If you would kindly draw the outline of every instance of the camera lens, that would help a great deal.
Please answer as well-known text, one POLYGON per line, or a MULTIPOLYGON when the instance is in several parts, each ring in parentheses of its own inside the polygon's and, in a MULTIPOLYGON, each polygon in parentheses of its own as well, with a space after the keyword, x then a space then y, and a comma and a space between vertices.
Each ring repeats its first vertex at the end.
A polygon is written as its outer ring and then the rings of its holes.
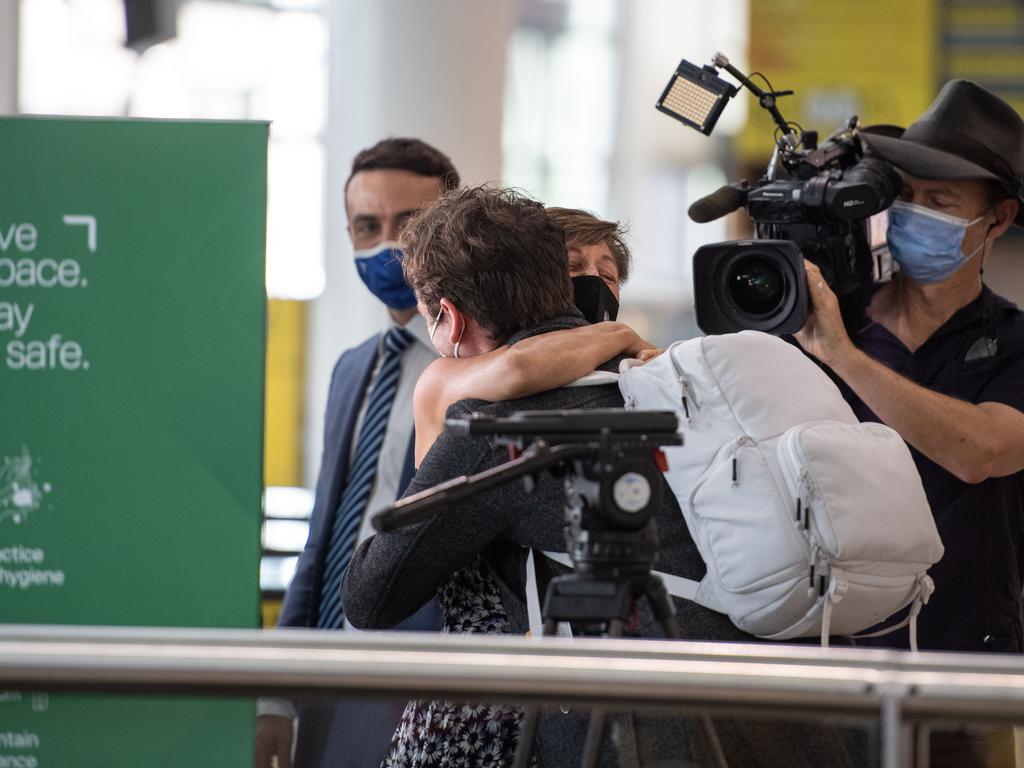
POLYGON ((759 239, 744 241, 732 241, 701 246, 694 255, 694 297, 698 325, 706 334, 718 334, 749 330, 778 334, 795 333, 806 322, 807 292, 804 270, 804 254, 797 242, 786 240, 759 239))
POLYGON ((784 301, 786 294, 786 279, 780 270, 778 262, 761 255, 751 254, 738 259, 732 266, 726 280, 726 286, 730 296, 740 310, 754 316, 763 316, 775 312, 784 301))

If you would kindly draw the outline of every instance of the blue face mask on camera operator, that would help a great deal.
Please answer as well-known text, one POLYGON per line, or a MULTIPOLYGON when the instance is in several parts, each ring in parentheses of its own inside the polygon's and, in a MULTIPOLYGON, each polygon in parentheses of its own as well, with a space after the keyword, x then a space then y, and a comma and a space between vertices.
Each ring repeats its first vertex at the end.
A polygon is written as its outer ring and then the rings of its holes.
POLYGON ((968 228, 983 220, 985 214, 969 220, 943 213, 926 207, 903 201, 895 201, 889 210, 888 243, 894 260, 898 263, 903 274, 916 281, 924 283, 937 283, 948 278, 984 247, 986 240, 969 254, 963 255, 962 246, 968 228))

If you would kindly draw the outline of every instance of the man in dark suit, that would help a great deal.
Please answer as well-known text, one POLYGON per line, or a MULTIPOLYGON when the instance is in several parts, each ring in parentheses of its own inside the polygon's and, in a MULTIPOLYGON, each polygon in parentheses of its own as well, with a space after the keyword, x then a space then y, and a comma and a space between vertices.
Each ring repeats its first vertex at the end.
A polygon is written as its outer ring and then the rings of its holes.
MULTIPOLYGON (((421 314, 430 319, 433 342, 442 356, 472 356, 543 333, 585 324, 575 306, 565 258, 564 235, 541 206, 510 191, 480 188, 449 195, 416 218, 404 234, 406 276, 417 293, 421 314)), ((445 587, 442 607, 448 613, 454 604, 485 603, 517 635, 527 631, 526 565, 528 549, 565 552, 562 481, 543 473, 529 495, 520 482, 507 483, 445 508, 429 521, 371 537, 358 547, 344 580, 343 605, 354 626, 383 629, 399 622, 439 588, 445 587), (456 594, 452 575, 479 562, 485 580, 500 598, 456 594)), ((854 766, 833 730, 816 725, 745 724, 718 719, 715 725, 731 764, 775 766, 854 766)), ((652 765, 671 758, 673 764, 713 765, 709 740, 694 719, 677 719, 669 726, 663 718, 637 715, 607 730, 604 758, 612 763, 652 765)), ((421 491, 457 476, 476 474, 508 461, 506 449, 478 436, 461 436, 445 431, 425 456, 407 494, 421 491)), ((449 417, 463 417, 475 411, 501 417, 515 411, 623 407, 617 386, 561 388, 508 402, 461 401, 448 410, 449 417)), ((662 508, 655 514, 660 542, 658 569, 697 581, 706 569, 673 495, 666 485, 662 508)), ((541 766, 578 765, 586 722, 577 715, 554 714, 541 720, 538 751, 541 766)), ((684 638, 753 641, 724 616, 688 601, 675 600, 684 638)), ((449 754, 458 763, 466 743, 451 726, 434 734, 406 733, 411 740, 432 739, 429 747, 441 765, 449 754)), ((641 602, 638 635, 660 637, 664 635, 645 600, 641 602)), ((566 573, 565 567, 538 557, 537 580, 541 595, 552 576, 566 573)), ((492 746, 477 739, 472 743, 485 750, 492 746)))
MULTIPOLYGON (((340 580, 355 545, 369 533, 369 518, 401 495, 413 474, 413 431, 412 392, 420 373, 436 356, 423 318, 418 315, 414 294, 405 282, 397 240, 404 225, 419 208, 459 185, 459 175, 446 155, 417 139, 389 138, 357 154, 346 187, 346 214, 358 272, 367 287, 387 308, 392 327, 342 354, 333 369, 326 413, 322 460, 307 542, 284 600, 279 626, 337 629, 349 626, 340 604, 340 580)), ((257 766, 268 766, 275 755, 279 766, 291 766, 293 721, 299 717, 294 764, 301 767, 325 765, 379 766, 401 713, 389 702, 353 701, 332 705, 263 699, 259 702, 257 732, 257 766)), ((441 628, 438 605, 427 596, 400 628, 432 631, 441 628)))

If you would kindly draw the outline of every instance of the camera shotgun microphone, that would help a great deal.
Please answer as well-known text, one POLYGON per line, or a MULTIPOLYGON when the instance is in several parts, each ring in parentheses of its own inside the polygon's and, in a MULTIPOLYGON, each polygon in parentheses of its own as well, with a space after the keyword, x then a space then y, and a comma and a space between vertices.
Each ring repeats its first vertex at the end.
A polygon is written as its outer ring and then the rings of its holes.
POLYGON ((747 190, 746 181, 723 186, 714 192, 695 201, 688 209, 689 218, 696 223, 705 223, 715 220, 732 212, 745 205, 747 198, 747 190))

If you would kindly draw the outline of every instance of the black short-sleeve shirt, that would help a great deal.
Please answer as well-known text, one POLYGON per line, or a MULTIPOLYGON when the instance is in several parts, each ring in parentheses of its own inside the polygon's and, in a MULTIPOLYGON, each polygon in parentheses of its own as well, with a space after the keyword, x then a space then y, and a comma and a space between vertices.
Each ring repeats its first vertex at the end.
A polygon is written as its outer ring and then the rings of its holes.
MULTIPOLYGON (((1021 604, 1024 569, 1024 472, 975 484, 965 483, 911 447, 945 550, 944 558, 929 571, 937 589, 917 621, 921 649, 1019 652, 1024 650, 1021 604)), ((884 328, 864 317, 852 336, 856 346, 894 371, 931 390, 972 403, 999 402, 1024 412, 1024 313, 985 287, 978 298, 958 311, 913 353, 884 328)), ((839 386, 861 421, 879 421, 878 417, 844 384, 839 386)), ((860 640, 857 644, 907 647, 907 634, 905 630, 872 640, 860 640)))

